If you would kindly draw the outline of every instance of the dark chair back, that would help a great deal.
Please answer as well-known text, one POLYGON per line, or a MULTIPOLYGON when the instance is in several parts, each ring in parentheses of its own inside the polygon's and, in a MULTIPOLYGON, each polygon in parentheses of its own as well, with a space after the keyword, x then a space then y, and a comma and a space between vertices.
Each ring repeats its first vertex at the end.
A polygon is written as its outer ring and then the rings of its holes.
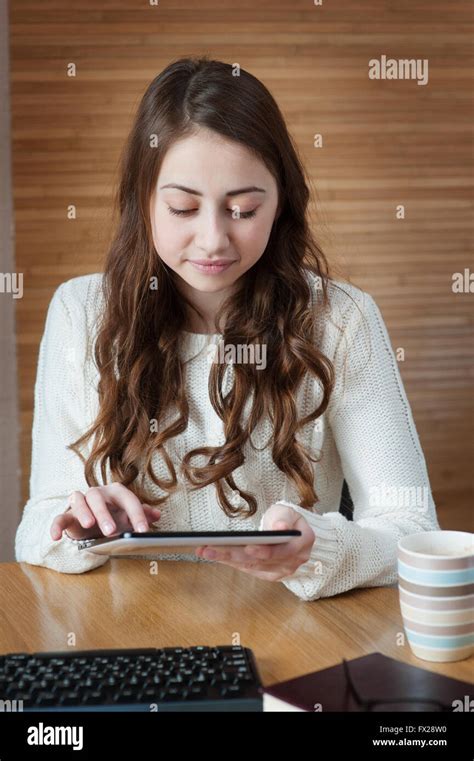
POLYGON ((344 479, 341 495, 339 510, 348 520, 353 520, 353 504, 352 499, 350 495, 349 489, 346 481, 344 479))

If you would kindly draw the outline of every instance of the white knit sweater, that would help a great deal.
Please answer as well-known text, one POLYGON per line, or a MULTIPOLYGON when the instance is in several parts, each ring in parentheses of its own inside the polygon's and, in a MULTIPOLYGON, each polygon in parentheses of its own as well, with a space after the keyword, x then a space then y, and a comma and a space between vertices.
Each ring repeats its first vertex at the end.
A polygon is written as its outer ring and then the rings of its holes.
MULTIPOLYGON (((396 581, 396 548, 400 536, 439 528, 425 462, 388 333, 379 310, 371 296, 350 284, 330 281, 331 319, 325 319, 320 348, 334 363, 337 380, 328 409, 316 423, 306 425, 297 438, 322 458, 315 466, 315 489, 319 499, 311 511, 300 507, 296 489, 272 461, 270 445, 258 452, 247 443, 244 464, 233 472, 236 484, 256 496, 259 511, 250 519, 227 517, 218 503, 214 484, 192 492, 185 483, 162 505, 161 530, 229 530, 261 528, 263 513, 272 503, 284 501, 305 517, 317 536, 309 560, 281 583, 304 601, 339 594, 352 588, 390 585, 396 581), (349 521, 338 511, 344 477, 347 481, 354 504, 354 521, 349 521)), ((98 315, 103 307, 100 273, 70 279, 57 288, 50 303, 38 359, 32 439, 32 461, 29 497, 16 536, 16 560, 68 573, 82 573, 106 563, 109 558, 81 550, 65 535, 58 541, 51 540, 50 527, 54 517, 65 510, 67 497, 74 490, 87 491, 81 460, 66 447, 87 429, 98 413, 98 372, 93 360, 92 349, 98 315)), ((211 406, 206 386, 210 368, 208 343, 218 341, 218 336, 184 333, 180 352, 185 364, 190 413, 187 430, 165 444, 177 470, 184 453, 203 444, 215 445, 224 442, 222 423, 211 406)), ((297 395, 300 416, 314 410, 321 395, 319 382, 308 374, 297 395)), ((262 420, 251 436, 255 447, 263 448, 271 433, 270 421, 262 420)), ((192 555, 161 554, 152 557, 207 562, 192 555)), ((308 273, 314 305, 320 296, 314 276, 308 273)), ((156 454, 153 469, 165 478, 169 473, 156 454)), ((233 504, 239 505, 241 495, 224 486, 233 504)), ((233 369, 229 363, 224 377, 228 389, 232 383, 233 369)), ((147 478, 148 492, 156 496, 164 494, 147 478)))

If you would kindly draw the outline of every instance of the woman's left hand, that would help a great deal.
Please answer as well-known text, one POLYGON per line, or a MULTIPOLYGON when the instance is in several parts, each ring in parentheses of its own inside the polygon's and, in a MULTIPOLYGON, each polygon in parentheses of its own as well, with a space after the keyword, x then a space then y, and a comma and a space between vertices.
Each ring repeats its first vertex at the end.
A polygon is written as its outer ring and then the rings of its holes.
POLYGON ((235 546, 224 545, 208 547, 204 546, 196 548, 196 555, 201 558, 212 560, 223 563, 265 580, 274 581, 280 581, 284 578, 291 575, 305 562, 309 559, 312 548, 316 538, 314 532, 304 517, 290 507, 279 504, 272 504, 265 513, 261 530, 301 530, 301 536, 291 538, 287 543, 276 545, 257 545, 235 546))

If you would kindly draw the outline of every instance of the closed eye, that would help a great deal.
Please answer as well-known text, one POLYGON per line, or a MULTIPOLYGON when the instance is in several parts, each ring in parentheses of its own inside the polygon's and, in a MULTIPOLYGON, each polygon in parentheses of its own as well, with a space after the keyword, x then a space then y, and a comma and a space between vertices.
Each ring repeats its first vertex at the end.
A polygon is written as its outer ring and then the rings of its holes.
MULTIPOLYGON (((168 211, 172 214, 180 216, 187 216, 198 210, 195 209, 181 210, 172 208, 168 206, 168 211)), ((247 219, 256 216, 256 209, 246 212, 240 212, 240 214, 236 219, 240 218, 247 219)), ((234 214, 232 209, 226 209, 230 214, 234 214)))

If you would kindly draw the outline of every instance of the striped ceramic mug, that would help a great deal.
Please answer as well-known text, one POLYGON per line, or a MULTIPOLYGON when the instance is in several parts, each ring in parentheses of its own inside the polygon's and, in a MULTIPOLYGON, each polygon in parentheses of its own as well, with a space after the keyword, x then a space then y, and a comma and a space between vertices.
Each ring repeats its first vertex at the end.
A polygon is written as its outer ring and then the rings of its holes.
POLYGON ((441 530, 414 534, 403 537, 398 543, 398 565, 400 605, 405 630, 412 652, 423 660, 443 662, 460 660, 469 657, 474 651, 474 533, 441 530))

